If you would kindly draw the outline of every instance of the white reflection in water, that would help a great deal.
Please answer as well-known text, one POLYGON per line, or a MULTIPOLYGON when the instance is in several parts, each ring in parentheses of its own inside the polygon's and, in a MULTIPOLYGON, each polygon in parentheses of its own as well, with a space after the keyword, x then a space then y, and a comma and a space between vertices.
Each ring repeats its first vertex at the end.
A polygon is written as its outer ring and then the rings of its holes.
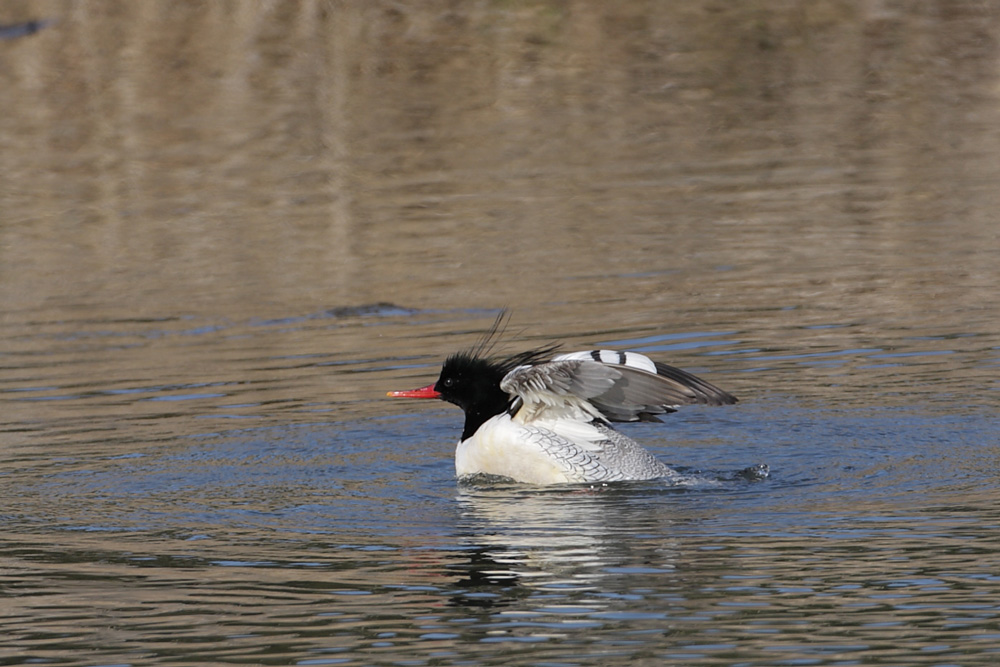
POLYGON ((532 588, 559 588, 563 590, 584 590, 598 587, 604 579, 628 576, 638 572, 664 574, 674 570, 678 545, 668 537, 674 520, 657 512, 646 512, 642 505, 643 495, 652 501, 654 494, 668 492, 645 483, 632 488, 582 487, 543 490, 503 484, 490 488, 464 485, 456 499, 461 509, 464 529, 463 540, 496 566, 496 570, 479 569, 485 577, 515 578, 520 585, 532 588))

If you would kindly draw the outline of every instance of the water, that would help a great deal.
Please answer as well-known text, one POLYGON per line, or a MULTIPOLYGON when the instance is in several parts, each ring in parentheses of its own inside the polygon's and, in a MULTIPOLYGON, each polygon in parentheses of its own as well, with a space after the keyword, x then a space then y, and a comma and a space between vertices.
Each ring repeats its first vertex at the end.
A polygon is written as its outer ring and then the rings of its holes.
POLYGON ((618 3, 330 4, 19 3, 3 23, 55 18, 36 33, 1 41, 0 165, 0 664, 797 665, 987 665, 1000 653, 1000 418, 996 412, 1000 347, 997 57, 1000 15, 981 2, 902 8, 884 3, 618 3), (505 350, 563 341, 567 349, 628 348, 696 372, 742 399, 737 406, 693 408, 627 431, 686 476, 687 483, 555 488, 455 482, 452 453, 463 415, 448 404, 385 399, 385 391, 427 385, 445 355, 472 344, 504 305, 513 310, 505 350), (761 462, 771 467, 767 478, 745 472, 761 462))

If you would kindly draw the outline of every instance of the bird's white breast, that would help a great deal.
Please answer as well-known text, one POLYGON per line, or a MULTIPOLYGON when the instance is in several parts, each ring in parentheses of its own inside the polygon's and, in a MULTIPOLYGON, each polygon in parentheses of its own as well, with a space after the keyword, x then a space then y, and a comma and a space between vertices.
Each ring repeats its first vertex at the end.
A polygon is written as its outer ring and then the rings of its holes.
POLYGON ((580 480, 557 459, 548 454, 542 444, 558 444, 559 437, 554 434, 547 436, 543 431, 526 427, 512 419, 509 414, 503 413, 485 422, 472 437, 459 443, 456 452, 456 472, 459 477, 482 473, 509 477, 520 482, 544 484, 575 482, 580 480), (551 442, 545 443, 544 438, 551 438, 551 442))

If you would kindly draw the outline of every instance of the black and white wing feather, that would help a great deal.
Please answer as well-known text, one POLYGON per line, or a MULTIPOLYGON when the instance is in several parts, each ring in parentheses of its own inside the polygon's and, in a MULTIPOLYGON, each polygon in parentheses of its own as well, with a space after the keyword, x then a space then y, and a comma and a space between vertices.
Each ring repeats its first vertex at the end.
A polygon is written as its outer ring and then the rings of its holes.
POLYGON ((656 415, 672 412, 679 406, 694 404, 720 405, 736 403, 735 397, 686 371, 653 361, 643 355, 631 352, 621 353, 604 349, 560 355, 547 363, 521 366, 510 371, 501 382, 501 389, 520 399, 530 411, 541 413, 548 408, 575 407, 596 417, 600 416, 610 421, 656 421, 656 415))

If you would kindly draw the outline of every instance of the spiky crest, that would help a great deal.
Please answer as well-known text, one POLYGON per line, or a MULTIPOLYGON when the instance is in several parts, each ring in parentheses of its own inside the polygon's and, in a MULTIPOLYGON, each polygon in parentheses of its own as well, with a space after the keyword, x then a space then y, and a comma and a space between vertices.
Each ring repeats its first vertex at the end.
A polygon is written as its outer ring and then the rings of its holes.
POLYGON ((507 409, 512 401, 511 397, 500 388, 500 382, 506 374, 518 366, 532 365, 546 361, 558 348, 558 344, 551 344, 505 357, 493 354, 509 320, 509 312, 505 309, 500 312, 492 325, 470 349, 449 356, 444 363, 438 380, 434 387, 443 399, 461 407, 466 415, 463 440, 471 436, 485 421, 507 409))

